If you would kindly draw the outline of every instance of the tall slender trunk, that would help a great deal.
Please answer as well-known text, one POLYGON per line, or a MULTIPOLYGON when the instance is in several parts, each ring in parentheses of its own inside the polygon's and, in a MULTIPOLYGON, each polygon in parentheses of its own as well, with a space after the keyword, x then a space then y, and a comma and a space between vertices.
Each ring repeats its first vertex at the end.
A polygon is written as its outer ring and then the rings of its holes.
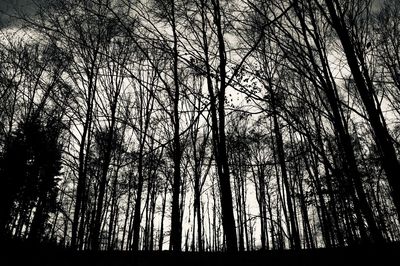
POLYGON ((138 176, 136 197, 135 204, 135 208, 133 218, 133 223, 132 227, 133 233, 132 247, 131 247, 133 251, 138 251, 139 249, 140 228, 141 220, 141 205, 142 201, 143 185, 144 181, 143 174, 143 149, 144 143, 141 143, 140 145, 138 163, 138 176))
MULTIPOLYGON (((127 225, 128 225, 129 216, 129 212, 131 205, 132 191, 131 193, 132 179, 132 173, 129 173, 128 184, 128 197, 126 206, 125 217, 124 221, 122 238, 121 243, 121 250, 124 250, 125 241, 127 225)), ((128 229, 129 231, 129 228, 128 229)))
POLYGON ((261 220, 261 235, 262 249, 268 249, 268 233, 267 218, 266 201, 266 197, 265 176, 265 169, 264 171, 265 166, 260 164, 260 168, 258 176, 260 189, 260 204, 259 204, 261 220))
POLYGON ((168 188, 168 184, 167 181, 164 189, 164 193, 162 205, 161 218, 161 222, 160 227, 158 249, 161 250, 162 250, 163 246, 164 236, 164 221, 166 205, 166 200, 168 188))
MULTIPOLYGON (((222 217, 222 223, 226 240, 227 250, 231 252, 237 251, 237 242, 235 221, 233 211, 232 193, 231 188, 229 167, 226 146, 225 123, 225 109, 224 105, 225 101, 226 79, 226 58, 225 43, 223 34, 220 3, 219 0, 213 1, 214 21, 216 28, 218 41, 219 69, 220 87, 216 98, 218 99, 218 108, 216 105, 215 98, 211 84, 208 83, 211 100, 211 107, 213 142, 214 150, 218 173, 220 188, 221 207, 222 217)), ((211 73, 209 68, 208 71, 208 79, 211 79, 211 73)))
MULTIPOLYGON (((201 206, 201 202, 200 195, 201 197, 200 190, 200 175, 199 171, 197 167, 200 167, 196 161, 195 163, 195 186, 195 190, 194 211, 194 215, 193 213, 194 218, 197 217, 197 233, 198 251, 201 252, 203 251, 202 240, 202 231, 201 206)), ((195 223, 195 219, 193 222, 195 223)))
POLYGON ((93 91, 93 78, 90 78, 89 82, 88 93, 88 104, 86 114, 86 118, 85 122, 83 126, 83 131, 80 144, 79 151, 79 155, 78 162, 79 160, 78 173, 78 181, 76 193, 76 199, 73 220, 72 225, 72 229, 71 244, 72 248, 76 249, 78 245, 78 235, 79 219, 85 214, 82 212, 82 206, 87 203, 84 200, 84 196, 86 192, 86 163, 86 157, 85 150, 87 144, 89 147, 89 143, 86 143, 88 134, 91 127, 92 113, 94 95, 92 95, 93 91))
POLYGON ((143 191, 144 179, 143 173, 144 153, 144 148, 146 143, 148 128, 149 130, 151 111, 153 110, 154 102, 154 98, 150 92, 149 97, 145 103, 144 98, 144 93, 140 84, 139 91, 139 95, 138 95, 140 103, 139 104, 139 135, 138 139, 139 143, 138 166, 138 175, 136 196, 135 203, 135 207, 132 226, 133 236, 131 248, 134 251, 138 251, 139 247, 140 234, 141 214, 142 195, 143 191), (145 112, 145 114, 142 113, 145 112))
POLYGON ((177 251, 181 251, 182 239, 182 232, 181 215, 180 202, 181 178, 181 160, 182 154, 180 140, 180 123, 179 114, 180 92, 178 69, 178 41, 175 12, 175 1, 172 1, 171 5, 172 17, 171 21, 173 34, 173 68, 174 84, 173 109, 173 125, 174 129, 173 146, 173 153, 174 171, 172 193, 172 204, 171 227, 171 232, 170 241, 172 250, 177 251))
POLYGON ((113 140, 114 140, 114 135, 116 119, 117 98, 115 98, 112 105, 111 110, 111 122, 107 134, 106 144, 101 173, 101 177, 99 187, 99 192, 93 230, 91 246, 93 250, 98 250, 100 247, 100 240, 102 217, 103 212, 104 198, 106 190, 106 186, 108 182, 107 178, 108 174, 109 167, 111 160, 113 140))
POLYGON ((289 214, 290 225, 291 233, 291 244, 294 249, 301 249, 301 244, 300 237, 296 223, 294 207, 292 200, 289 178, 287 171, 284 147, 281 130, 279 125, 275 103, 275 97, 272 92, 271 96, 272 100, 273 118, 274 130, 276 141, 278 157, 279 162, 281 169, 281 173, 286 192, 286 201, 289 214))

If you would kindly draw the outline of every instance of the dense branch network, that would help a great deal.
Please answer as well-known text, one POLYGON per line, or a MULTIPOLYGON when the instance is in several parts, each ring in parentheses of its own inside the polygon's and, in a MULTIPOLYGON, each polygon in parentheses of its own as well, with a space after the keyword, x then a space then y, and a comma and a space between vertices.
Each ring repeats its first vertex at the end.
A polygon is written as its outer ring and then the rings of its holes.
POLYGON ((354 0, 258 0, 238 1, 216 0, 45 0, 27 12, 15 11, 0 32, 0 238, 54 244, 79 250, 111 250, 238 251, 262 249, 311 249, 319 247, 340 247, 359 244, 400 241, 400 164, 398 158, 400 137, 400 3, 395 0, 376 1, 354 0))

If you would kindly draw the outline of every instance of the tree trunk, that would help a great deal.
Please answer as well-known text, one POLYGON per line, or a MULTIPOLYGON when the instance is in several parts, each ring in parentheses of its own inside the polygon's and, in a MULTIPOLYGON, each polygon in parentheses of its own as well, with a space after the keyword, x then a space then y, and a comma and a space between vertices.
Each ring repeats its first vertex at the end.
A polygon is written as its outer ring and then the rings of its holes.
MULTIPOLYGON (((301 245, 300 238, 296 223, 295 216, 294 207, 292 201, 291 191, 289 182, 289 178, 287 174, 285 154, 282 137, 282 133, 281 133, 275 106, 274 99, 272 101, 274 130, 275 134, 277 148, 278 158, 281 169, 281 173, 286 192, 286 201, 289 214, 290 225, 291 233, 291 242, 292 248, 297 249, 301 249, 301 245)), ((272 95, 270 96, 273 98, 276 96, 272 95)))

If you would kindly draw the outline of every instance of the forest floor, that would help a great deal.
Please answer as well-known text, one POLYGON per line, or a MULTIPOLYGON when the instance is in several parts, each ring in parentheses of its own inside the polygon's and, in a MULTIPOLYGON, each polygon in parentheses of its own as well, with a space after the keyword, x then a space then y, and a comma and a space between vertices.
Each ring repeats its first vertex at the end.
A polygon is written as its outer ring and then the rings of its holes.
POLYGON ((207 266, 216 265, 265 265, 272 266, 291 265, 296 266, 300 265, 321 266, 335 265, 339 266, 370 265, 399 265, 400 259, 400 243, 392 243, 378 246, 374 245, 329 249, 323 249, 303 250, 299 251, 289 250, 257 251, 231 253, 217 252, 206 252, 202 253, 194 252, 183 252, 179 253, 167 251, 154 251, 150 252, 142 251, 138 252, 118 251, 74 251, 55 247, 32 245, 17 243, 10 243, 1 247, 0 258, 0 265, 6 266, 23 265, 48 266, 52 265, 61 266, 133 266, 151 265, 174 266, 180 265, 191 266, 203 265, 207 266))

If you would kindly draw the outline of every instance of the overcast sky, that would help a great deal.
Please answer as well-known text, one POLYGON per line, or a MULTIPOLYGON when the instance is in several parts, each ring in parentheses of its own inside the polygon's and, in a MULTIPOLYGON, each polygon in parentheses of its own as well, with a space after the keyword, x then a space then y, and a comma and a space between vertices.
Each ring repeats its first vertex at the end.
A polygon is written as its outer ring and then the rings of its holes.
MULTIPOLYGON (((37 3, 39 4, 49 0, 0 0, 0 29, 9 23, 13 22, 13 19, 11 19, 6 15, 8 14, 12 14, 16 8, 17 9, 21 10, 25 13, 31 13, 34 9, 35 4, 33 3, 37 3)), ((374 4, 373 3, 374 9, 378 9, 380 5, 385 1, 383 0, 373 0, 374 4)))
POLYGON ((35 2, 40 4, 40 3, 44 1, 45 0, 0 0, 0 28, 14 21, 13 19, 8 16, 11 15, 16 12, 15 11, 16 9, 20 10, 25 13, 30 13, 34 10, 35 2))

